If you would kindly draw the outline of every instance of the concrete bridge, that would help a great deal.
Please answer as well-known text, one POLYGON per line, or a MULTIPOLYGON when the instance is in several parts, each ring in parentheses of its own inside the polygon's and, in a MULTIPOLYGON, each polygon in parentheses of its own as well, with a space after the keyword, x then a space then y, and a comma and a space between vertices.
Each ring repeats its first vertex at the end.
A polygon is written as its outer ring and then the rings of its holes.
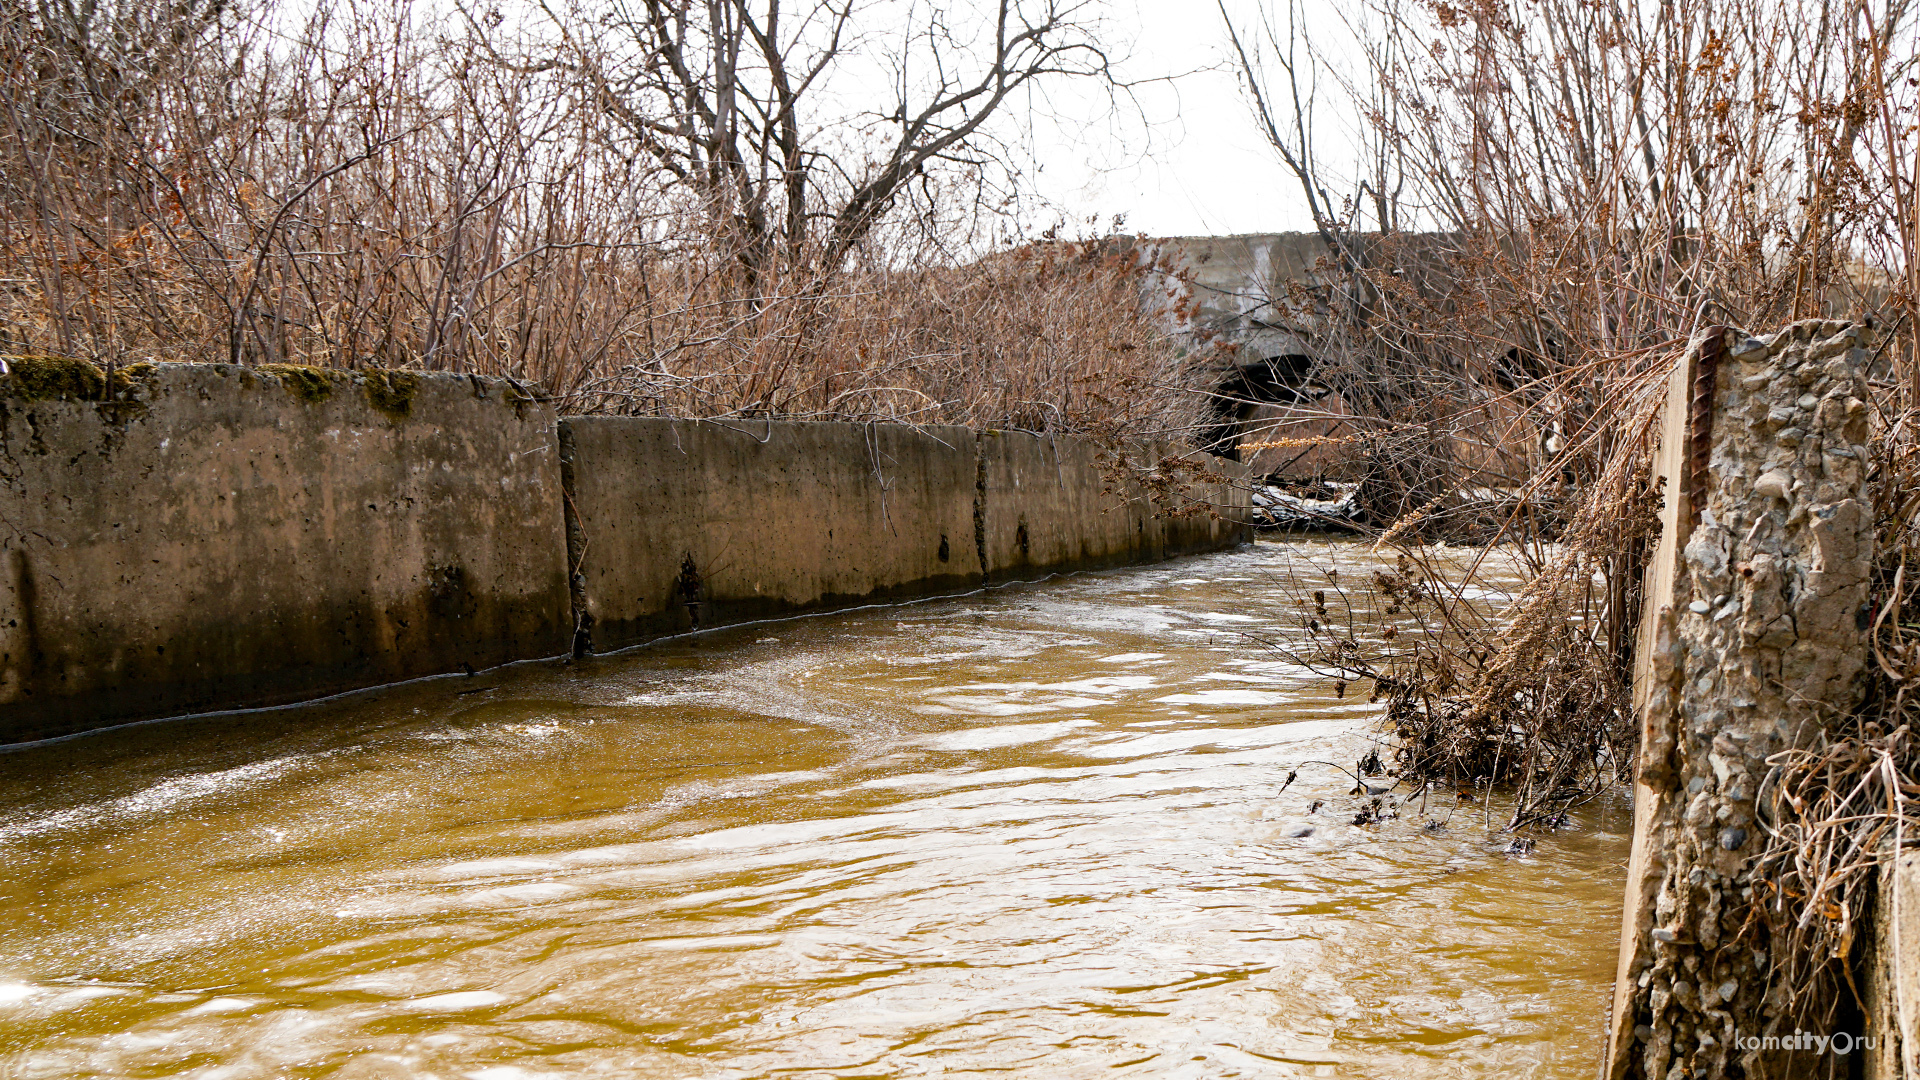
POLYGON ((1324 433, 1325 425, 1303 420, 1295 414, 1325 401, 1329 389, 1314 379, 1315 357, 1311 327, 1312 305, 1325 291, 1319 262, 1329 254, 1324 240, 1316 233, 1277 233, 1210 237, 1172 237, 1147 241, 1149 252, 1178 268, 1176 277, 1150 292, 1150 298, 1188 350, 1205 351, 1213 369, 1212 423, 1204 436, 1206 448, 1217 455, 1247 462, 1255 473, 1275 471, 1300 453, 1279 448, 1241 450, 1250 433, 1281 430, 1294 437, 1324 433))

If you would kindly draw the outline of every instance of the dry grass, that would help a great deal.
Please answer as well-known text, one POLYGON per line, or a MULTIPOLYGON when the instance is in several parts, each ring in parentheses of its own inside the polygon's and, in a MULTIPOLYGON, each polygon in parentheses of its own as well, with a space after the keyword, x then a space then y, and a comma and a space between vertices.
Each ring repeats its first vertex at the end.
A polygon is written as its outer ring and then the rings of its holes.
MULTIPOLYGON (((609 62, 450 6, 327 5, 309 18, 269 7, 191 7, 154 24, 133 4, 105 5, 84 41, 47 9, 0 8, 0 317, 0 351, 59 353, 112 365, 147 360, 455 370, 508 376, 542 389, 568 411, 964 424, 1133 436, 1185 430, 1202 407, 1191 369, 1139 300, 1163 268, 1120 239, 1039 242, 988 256, 972 241, 997 221, 981 167, 932 162, 906 191, 868 211, 852 239, 831 187, 797 189, 799 226, 776 245, 743 233, 737 213, 636 147, 633 114, 581 92, 582 71, 609 62)), ((859 164, 813 156, 821 175, 859 164)))
MULTIPOLYGON (((1692 333, 1716 321, 1761 331, 1799 318, 1878 314, 1892 332, 1874 373, 1880 570, 1874 591, 1874 681, 1862 710, 1806 748, 1774 758, 1762 801, 1767 843, 1752 864, 1767 894, 1752 905, 1748 934, 1776 958, 1784 1021, 1822 1030, 1851 999, 1847 986, 1885 862, 1920 832, 1910 800, 1920 792, 1920 620, 1914 617, 1920 506, 1920 200, 1916 196, 1920 109, 1913 8, 1904 0, 1848 5, 1816 0, 1595 5, 1550 0, 1429 5, 1377 0, 1350 9, 1351 42, 1317 44, 1328 54, 1367 57, 1346 84, 1281 10, 1266 27, 1240 27, 1243 62, 1271 140, 1313 203, 1330 252, 1317 293, 1294 297, 1296 315, 1354 372, 1386 371, 1381 403, 1339 432, 1380 482, 1376 526, 1414 561, 1469 485, 1506 486, 1515 496, 1495 534, 1525 550, 1538 571, 1501 628, 1474 622, 1445 575, 1422 577, 1433 634, 1403 635, 1395 648, 1364 657, 1313 631, 1333 677, 1374 676, 1410 778, 1514 785, 1520 803, 1509 824, 1519 828, 1628 775, 1635 750, 1629 684, 1645 555, 1656 538, 1645 451, 1661 376, 1692 333), (1330 92, 1364 123, 1370 158, 1346 188, 1330 182, 1316 149, 1310 101, 1330 92), (1470 462, 1462 442, 1488 448, 1470 462)), ((1358 380, 1333 381, 1345 408, 1358 380)))
POLYGON ((764 327, 752 336, 680 332, 667 354, 605 368, 579 381, 570 394, 577 408, 626 413, 707 416, 773 415, 796 419, 884 420, 1130 436, 1181 436, 1197 422, 1202 402, 1199 367, 1178 354, 1162 329, 1140 313, 1139 294, 1153 269, 1124 241, 1042 242, 959 267, 841 275, 836 293, 787 299, 759 315, 764 327))
POLYGON ((1298 575, 1286 586, 1302 609, 1303 644, 1280 649, 1346 688, 1365 685, 1371 700, 1386 702, 1383 722, 1401 775, 1414 785, 1439 784, 1463 792, 1499 786, 1513 795, 1508 831, 1548 822, 1631 778, 1636 743, 1630 692, 1630 642, 1640 607, 1638 579, 1625 568, 1639 567, 1658 532, 1658 493, 1647 487, 1645 455, 1620 455, 1555 543, 1509 544, 1480 549, 1462 566, 1458 550, 1384 540, 1377 546, 1398 552, 1396 571, 1356 575, 1298 575), (1477 585, 1488 557, 1517 558, 1525 581, 1509 604, 1489 606, 1477 585))

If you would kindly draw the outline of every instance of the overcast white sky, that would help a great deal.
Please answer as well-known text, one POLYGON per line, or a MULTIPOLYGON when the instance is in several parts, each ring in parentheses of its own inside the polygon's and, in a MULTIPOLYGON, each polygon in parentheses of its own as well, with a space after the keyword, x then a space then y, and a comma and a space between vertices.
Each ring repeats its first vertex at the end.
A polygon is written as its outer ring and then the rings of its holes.
MULTIPOLYGON (((1098 37, 1117 60, 1116 75, 1135 83, 1132 102, 1116 110, 1090 81, 1057 78, 1045 84, 1051 99, 1030 102, 1042 115, 1027 113, 1028 102, 1009 102, 998 119, 1023 131, 1040 171, 1023 179, 1053 210, 1024 216, 1020 226, 1030 233, 1048 227, 1055 211, 1068 214, 1067 235, 1107 230, 1116 214, 1126 215, 1124 232, 1163 236, 1308 230, 1313 226, 1296 182, 1261 136, 1236 74, 1220 0, 1095 0, 1107 20, 1098 37)), ((885 53, 843 57, 841 81, 822 108, 851 116, 893 99, 895 71, 885 53)), ((878 0, 860 7, 869 29, 939 11, 989 41, 995 0, 942 0, 928 8, 913 0, 878 0)), ((1225 0, 1227 11, 1245 36, 1258 36, 1264 9, 1285 14, 1287 0, 1225 0)), ((1339 0, 1300 0, 1318 42, 1339 39, 1339 0)), ((560 11, 591 11, 593 0, 549 0, 560 11)), ((541 24, 534 0, 501 0, 541 24)), ((870 48, 885 49, 888 34, 874 34, 870 48)), ((340 2, 336 0, 287 0, 295 4, 340 2)), ((1322 118, 1332 124, 1340 119, 1323 108, 1322 118)), ((1019 142, 1001 127, 995 137, 1019 142)))
MULTIPOLYGON (((1170 85, 1145 85, 1136 92, 1151 129, 1148 135, 1125 116, 1072 133, 1051 134, 1038 150, 1044 169, 1036 181, 1042 195, 1079 216, 1127 214, 1126 231, 1162 236, 1306 230, 1313 227, 1296 183, 1261 137, 1229 61, 1230 47, 1220 12, 1213 0, 1114 0, 1115 37, 1133 36, 1127 70, 1134 79, 1187 72, 1170 85)), ((1227 8, 1240 26, 1252 27, 1260 17, 1257 0, 1232 0, 1227 8)))

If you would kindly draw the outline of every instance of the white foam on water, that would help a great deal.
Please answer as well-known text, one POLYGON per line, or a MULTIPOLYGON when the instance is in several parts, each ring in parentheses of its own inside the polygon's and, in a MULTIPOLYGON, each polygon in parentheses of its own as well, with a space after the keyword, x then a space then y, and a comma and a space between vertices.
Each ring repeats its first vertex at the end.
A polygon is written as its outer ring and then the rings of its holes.
POLYGON ((1081 719, 1048 723, 1007 725, 946 733, 926 740, 926 745, 943 750, 975 750, 994 749, 1034 743, 1062 736, 1076 729, 1092 725, 1094 721, 1081 719))
POLYGON ((62 830, 163 814, 185 803, 216 795, 229 794, 245 786, 278 778, 302 762, 326 756, 326 754, 279 757, 224 770, 182 776, 160 782, 131 794, 100 803, 81 805, 52 813, 20 815, 11 821, 0 821, 0 844, 62 830))
POLYGON ((467 895, 465 899, 471 903, 488 903, 492 902, 529 903, 555 899, 578 891, 575 886, 559 882, 541 882, 481 890, 467 895))
POLYGON ((396 1003, 398 1007, 411 1011, 426 1012, 457 1012, 483 1008, 499 1004, 509 1000, 505 995, 492 991, 462 991, 414 999, 396 1003))
POLYGON ((217 1014, 243 1011, 257 1007, 260 1002, 242 998, 228 997, 216 997, 201 1003, 186 1011, 185 1015, 196 1015, 217 1014))
POLYGON ((1175 704, 1216 705, 1273 705, 1282 704, 1295 699, 1296 695, 1284 692, 1243 690, 1204 690, 1199 692, 1176 694, 1155 698, 1155 702, 1175 704))
POLYGON ((703 950, 757 948, 779 945, 785 940, 782 936, 767 934, 746 934, 693 937, 659 938, 646 940, 642 943, 649 948, 667 951, 699 951, 703 950))
POLYGON ((1152 686, 1157 682, 1156 677, 1147 675, 1128 675, 1124 676, 1105 676, 1079 680, 1045 684, 1045 688, 1080 693, 1110 694, 1125 690, 1142 689, 1152 686))
POLYGON ((1019 716, 1051 711, 1056 707, 1049 703, 1018 702, 974 696, 953 695, 934 698, 930 704, 920 707, 919 711, 934 713, 966 713, 988 716, 1019 716))
POLYGON ((122 988, 101 986, 90 986, 57 990, 44 1006, 57 1011, 77 1008, 99 999, 129 995, 130 991, 122 988))
POLYGON ((550 872, 564 868, 565 864, 552 859, 540 859, 505 857, 460 861, 432 868, 413 875, 421 880, 438 880, 453 881, 550 872))

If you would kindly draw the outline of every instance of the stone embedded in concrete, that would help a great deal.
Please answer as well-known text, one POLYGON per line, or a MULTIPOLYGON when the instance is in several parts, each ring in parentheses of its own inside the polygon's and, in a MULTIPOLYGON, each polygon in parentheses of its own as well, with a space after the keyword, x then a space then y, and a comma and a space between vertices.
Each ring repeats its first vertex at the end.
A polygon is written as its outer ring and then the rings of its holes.
POLYGON ((1767 786, 1775 753, 1814 746, 1828 727, 1859 705, 1867 659, 1865 609, 1873 561, 1873 513, 1867 485, 1870 325, 1813 320, 1791 324, 1753 348, 1739 332, 1712 327, 1689 346, 1699 375, 1673 387, 1663 450, 1688 442, 1687 484, 1667 488, 1667 525, 1648 594, 1672 593, 1643 629, 1635 696, 1646 708, 1638 763, 1635 849, 1627 887, 1625 929, 1608 1076, 1794 1074, 1789 1058, 1735 1044, 1736 1035, 1763 1033, 1780 1014, 1781 998, 1770 992, 1769 976, 1785 958, 1756 946, 1749 897, 1765 894, 1752 840, 1773 816, 1767 786))
POLYGON ((1125 466, 1106 463, 1098 446, 1085 440, 989 430, 980 434, 983 553, 988 578, 995 581, 1036 577, 1064 570, 1119 566, 1228 547, 1251 540, 1251 520, 1243 465, 1166 445, 1143 446, 1125 466), (1135 466, 1179 459, 1191 467, 1154 474, 1161 499, 1157 505, 1135 466))
POLYGON ((105 380, 96 369, 15 360, 13 376, 0 378, 0 742, 48 737, 140 718, 304 700, 340 691, 566 652, 570 623, 554 412, 501 381, 438 374, 322 372, 213 365, 138 365, 105 380))
POLYGON ((982 577, 975 523, 976 471, 972 432, 965 428, 756 421, 684 421, 644 418, 582 417, 563 420, 561 434, 570 472, 576 588, 585 605, 580 645, 603 651, 686 631, 796 612, 977 587, 982 577))

